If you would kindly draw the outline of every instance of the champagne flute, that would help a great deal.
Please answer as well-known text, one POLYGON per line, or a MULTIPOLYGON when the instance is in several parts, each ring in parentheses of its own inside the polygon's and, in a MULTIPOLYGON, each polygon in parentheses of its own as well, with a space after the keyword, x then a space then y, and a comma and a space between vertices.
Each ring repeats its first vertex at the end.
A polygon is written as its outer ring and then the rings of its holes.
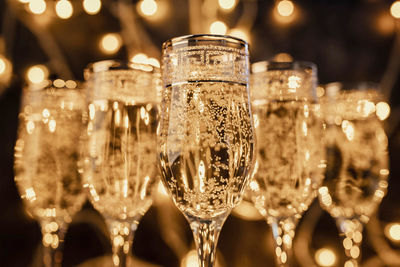
POLYGON ((387 138, 380 119, 377 115, 380 107, 378 103, 382 98, 372 84, 345 85, 340 83, 331 83, 326 86, 326 96, 320 101, 324 104, 323 114, 326 125, 326 146, 328 165, 324 184, 319 190, 320 205, 334 217, 342 237, 346 256, 344 267, 355 267, 359 266, 363 224, 366 224, 386 193, 388 184, 387 179, 389 174, 388 165, 387 138))
POLYGON ((298 220, 316 196, 316 190, 322 182, 325 163, 322 151, 321 137, 323 132, 318 105, 315 98, 316 80, 316 67, 313 63, 301 62, 264 62, 252 64, 253 73, 251 90, 253 114, 257 140, 257 157, 252 180, 249 187, 250 191, 250 196, 255 206, 271 226, 275 242, 275 258, 278 266, 290 266, 292 253, 292 243, 295 233, 295 228, 298 220))
POLYGON ((154 186, 157 182, 158 174, 156 148, 156 131, 158 123, 158 92, 159 70, 150 65, 129 63, 109 60, 93 63, 85 72, 85 78, 88 83, 89 117, 87 129, 87 144, 84 159, 84 187, 88 189, 90 199, 92 204, 105 218, 110 230, 113 250, 112 261, 115 266, 129 266, 129 254, 134 234, 141 218, 152 204, 152 193, 154 186))
POLYGON ((254 140, 248 91, 248 46, 246 42, 229 36, 209 35, 190 35, 171 39, 163 44, 163 80, 164 86, 159 137, 160 161, 163 181, 175 204, 187 219, 193 232, 201 267, 214 266, 216 247, 220 231, 225 220, 232 210, 240 201, 252 169, 254 140))
POLYGON ((62 255, 60 251, 67 224, 71 222, 72 217, 82 206, 86 198, 81 186, 81 179, 77 168, 79 149, 78 144, 84 127, 82 117, 85 106, 83 89, 69 88, 64 87, 65 83, 60 80, 55 80, 42 87, 32 85, 24 89, 19 120, 18 136, 15 147, 14 161, 15 181, 28 213, 39 220, 43 237, 42 241, 43 247, 43 257, 44 265, 48 267, 61 266, 62 255))

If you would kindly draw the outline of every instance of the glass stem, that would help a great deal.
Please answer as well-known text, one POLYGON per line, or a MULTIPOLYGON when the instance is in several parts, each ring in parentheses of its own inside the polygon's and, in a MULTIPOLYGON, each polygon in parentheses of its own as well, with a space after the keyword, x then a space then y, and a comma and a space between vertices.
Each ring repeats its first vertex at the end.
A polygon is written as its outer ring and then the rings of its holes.
POLYGON ((212 267, 215 265, 216 255, 216 249, 220 232, 225 221, 227 217, 228 213, 227 213, 211 219, 203 219, 195 218, 190 216, 186 216, 190 224, 191 229, 192 229, 197 250, 198 254, 200 267, 212 267))
POLYGON ((362 236, 363 224, 359 220, 353 219, 352 220, 346 219, 337 219, 337 224, 340 234, 342 238, 342 242, 345 252, 345 261, 344 266, 356 267, 360 266, 360 261, 362 236))
POLYGON ((129 254, 133 241, 134 233, 136 230, 139 222, 135 220, 134 223, 131 223, 126 221, 120 222, 122 221, 110 221, 109 223, 111 235, 112 249, 112 261, 114 266, 121 267, 125 267, 130 265, 130 261, 129 254))
POLYGON ((63 227, 62 223, 58 222, 55 220, 47 220, 41 223, 42 238, 43 250, 43 263, 45 267, 61 267, 62 259, 62 251, 65 233, 65 229, 63 227))
POLYGON ((274 250, 276 265, 280 267, 288 267, 292 265, 292 258, 293 256, 292 245, 295 234, 295 230, 297 222, 292 216, 288 218, 284 218, 274 219, 270 222, 274 239, 275 251, 274 250))

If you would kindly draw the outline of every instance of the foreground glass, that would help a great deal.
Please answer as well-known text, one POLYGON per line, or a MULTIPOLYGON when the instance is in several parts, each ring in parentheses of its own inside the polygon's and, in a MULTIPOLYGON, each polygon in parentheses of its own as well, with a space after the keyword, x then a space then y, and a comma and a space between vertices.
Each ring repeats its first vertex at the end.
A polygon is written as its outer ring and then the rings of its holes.
POLYGON ((383 116, 379 117, 389 107, 382 101, 382 96, 369 84, 363 84, 348 86, 338 83, 333 83, 326 86, 326 96, 322 98, 324 118, 327 126, 326 133, 326 146, 328 165, 324 186, 319 189, 319 199, 322 207, 330 213, 336 220, 338 228, 342 236, 346 255, 345 266, 358 267, 359 263, 363 224, 367 223, 370 217, 377 207, 386 193, 388 184, 387 179, 389 174, 388 165, 387 138, 382 125, 383 116))
POLYGON ((149 208, 152 202, 151 194, 158 177, 156 146, 156 131, 158 123, 158 89, 159 71, 152 66, 114 61, 102 61, 93 64, 85 73, 85 77, 88 83, 89 117, 87 128, 87 146, 84 155, 84 185, 88 190, 91 202, 96 209, 104 216, 110 229, 113 252, 112 261, 115 266, 129 266, 128 257, 133 240, 133 236, 141 218, 149 208))
POLYGON ((253 160, 254 141, 248 91, 248 45, 244 41, 226 36, 211 35, 182 36, 163 43, 163 78, 164 86, 159 138, 160 158, 163 182, 177 207, 185 216, 189 222, 193 232, 201 266, 213 266, 215 261, 215 251, 218 238, 222 225, 231 211, 241 200, 243 191, 247 184, 253 160))
POLYGON ((251 89, 253 114, 257 140, 257 157, 254 172, 254 176, 249 186, 251 198, 255 206, 271 226, 275 242, 275 257, 278 266, 291 266, 292 243, 295 233, 295 228, 298 220, 316 196, 316 190, 322 182, 325 165, 323 147, 321 142, 323 130, 319 110, 315 95, 316 86, 316 68, 313 64, 304 62, 259 62, 252 65, 253 72, 251 89))
POLYGON ((66 88, 61 80, 56 80, 53 85, 50 81, 48 86, 41 88, 28 87, 24 89, 19 120, 18 137, 15 148, 15 181, 28 212, 40 221, 43 238, 43 258, 45 266, 61 266, 62 255, 60 251, 66 229, 74 214, 79 211, 86 198, 81 186, 81 179, 77 169, 79 151, 79 142, 84 126, 82 120, 82 115, 84 107, 84 93, 82 89, 66 88))

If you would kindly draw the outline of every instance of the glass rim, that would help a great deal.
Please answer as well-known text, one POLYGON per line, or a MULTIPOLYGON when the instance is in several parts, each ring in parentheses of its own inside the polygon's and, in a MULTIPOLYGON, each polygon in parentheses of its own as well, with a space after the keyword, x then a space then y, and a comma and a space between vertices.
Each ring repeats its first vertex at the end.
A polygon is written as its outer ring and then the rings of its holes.
POLYGON ((171 38, 167 40, 163 43, 162 48, 163 50, 167 48, 176 46, 187 43, 190 40, 203 40, 217 41, 215 42, 222 41, 229 42, 240 46, 246 48, 248 48, 248 43, 242 39, 232 36, 228 35, 210 34, 194 34, 190 35, 185 35, 171 38))
POLYGON ((264 73, 270 70, 294 70, 311 69, 313 73, 317 73, 317 66, 315 63, 308 61, 288 61, 284 62, 269 60, 262 60, 264 61, 259 61, 251 64, 251 73, 254 74, 264 73))
POLYGON ((33 92, 37 92, 54 89, 55 90, 63 90, 76 91, 85 89, 84 82, 82 81, 70 79, 68 80, 57 79, 59 78, 55 79, 48 79, 40 83, 32 83, 28 84, 23 87, 23 91, 33 92), (59 80, 64 84, 57 85, 55 82, 59 80), (69 81, 70 82, 74 83, 72 85, 68 85, 69 81))
POLYGON ((110 59, 108 60, 102 60, 90 63, 87 66, 84 70, 85 73, 100 73, 105 71, 128 70, 132 70, 141 71, 149 73, 155 73, 159 71, 159 67, 146 63, 138 63, 127 60, 122 60, 110 59))
POLYGON ((323 85, 322 85, 325 89, 331 87, 336 87, 341 91, 353 91, 351 90, 358 91, 362 91, 375 90, 379 92, 381 91, 381 87, 379 83, 378 82, 366 81, 345 81, 343 82, 337 81, 335 82, 330 82, 323 85))

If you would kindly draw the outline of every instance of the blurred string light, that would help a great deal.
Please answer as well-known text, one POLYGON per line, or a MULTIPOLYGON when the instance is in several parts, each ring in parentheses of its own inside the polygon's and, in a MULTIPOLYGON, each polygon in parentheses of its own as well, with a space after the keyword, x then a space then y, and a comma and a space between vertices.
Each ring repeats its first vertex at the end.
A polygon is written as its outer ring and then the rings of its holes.
POLYGON ((46 9, 46 2, 43 0, 31 0, 29 1, 29 5, 28 7, 30 11, 31 12, 38 15, 44 13, 46 9))
POLYGON ((18 0, 19 2, 24 3, 29 3, 31 1, 29 0, 18 0))
POLYGON ((246 30, 239 28, 236 28, 232 29, 229 33, 230 35, 241 39, 247 42, 250 42, 250 38, 249 34, 246 30))
POLYGON ((102 4, 100 0, 84 0, 83 3, 83 7, 86 13, 90 15, 94 15, 98 13, 100 13, 99 12, 101 8, 102 4))
POLYGON ((235 7, 237 3, 237 1, 235 0, 218 0, 219 7, 223 10, 226 11, 230 11, 235 8, 235 7))
POLYGON ((140 15, 141 14, 143 16, 151 16, 155 15, 158 9, 158 7, 157 3, 153 0, 142 0, 137 3, 137 9, 140 15))
POLYGON ((101 39, 99 45, 101 51, 106 54, 115 54, 120 48, 122 44, 122 41, 120 35, 116 33, 107 33, 109 34, 105 34, 101 39))
POLYGON ((396 1, 391 5, 390 12, 391 14, 394 18, 399 19, 400 17, 400 1, 396 1))
POLYGON ((225 23, 221 21, 215 21, 210 25, 210 29, 209 29, 211 34, 216 34, 225 35, 227 32, 227 27, 225 23))
POLYGON ((321 266, 327 267, 332 266, 336 263, 336 256, 333 250, 332 250, 328 248, 322 248, 318 250, 317 250, 315 254, 315 260, 318 265, 321 266))
POLYGON ((57 15, 62 19, 67 19, 71 17, 73 13, 73 7, 70 1, 66 0, 59 0, 56 4, 55 8, 56 12, 57 15))
POLYGON ((49 72, 46 66, 42 65, 34 65, 29 68, 26 73, 26 78, 29 83, 38 84, 44 82, 47 78, 49 74, 49 72))
POLYGON ((384 231, 387 238, 392 241, 395 242, 399 242, 400 240, 400 223, 391 223, 386 226, 384 231))

